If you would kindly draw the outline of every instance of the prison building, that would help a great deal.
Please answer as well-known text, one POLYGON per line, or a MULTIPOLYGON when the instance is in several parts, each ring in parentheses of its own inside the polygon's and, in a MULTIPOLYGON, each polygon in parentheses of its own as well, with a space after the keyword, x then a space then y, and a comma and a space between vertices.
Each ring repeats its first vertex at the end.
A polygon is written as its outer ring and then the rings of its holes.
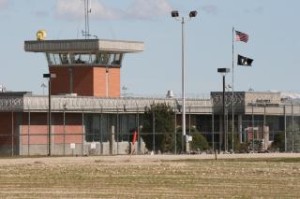
MULTIPOLYGON (((144 50, 144 42, 94 39, 77 40, 37 40, 24 42, 24 48, 26 52, 42 53, 46 55, 49 71, 44 77, 48 79, 48 95, 35 95, 30 92, 9 92, 4 90, 0 91, 0 155, 19 155, 23 156, 32 155, 93 155, 128 154, 134 150, 139 153, 147 153, 147 148, 142 138, 142 134, 159 135, 154 126, 150 133, 143 130, 144 118, 145 111, 155 104, 166 104, 171 107, 174 113, 174 136, 183 136, 176 130, 182 126, 182 99, 175 97, 160 97, 152 98, 142 97, 122 96, 120 90, 121 69, 125 53, 138 53, 144 50), (137 145, 131 146, 133 130, 138 132, 137 145)), ((190 135, 190 129, 195 128, 205 136, 213 150, 229 150, 228 142, 231 138, 240 143, 262 139, 268 142, 274 140, 276 134, 285 133, 288 140, 287 145, 290 151, 294 151, 300 144, 297 140, 300 109, 299 103, 294 100, 283 98, 280 92, 250 92, 226 92, 224 101, 225 109, 225 117, 222 111, 223 101, 222 92, 211 92, 210 97, 204 99, 198 98, 186 98, 186 117, 187 135, 190 135), (223 130, 223 122, 227 124, 223 130)))
MULTIPOLYGON (((181 126, 181 100, 177 98, 137 98, 131 97, 109 98, 85 96, 53 95, 51 102, 51 117, 51 132, 48 134, 49 127, 48 96, 40 96, 27 92, 5 92, 0 94, 0 155, 48 155, 50 150, 52 155, 93 155, 126 154, 131 152, 132 129, 138 129, 141 133, 154 133, 152 132, 143 132, 142 128, 143 124, 143 117, 146 108, 154 104, 164 103, 169 105, 175 113, 174 125, 181 126)), ((279 93, 240 92, 236 94, 236 102, 234 116, 234 132, 240 139, 235 142, 245 142, 260 138, 266 139, 265 132, 257 132, 256 129, 265 129, 265 125, 269 128, 267 137, 270 142, 277 133, 296 133, 288 127, 299 124, 300 105, 289 101, 282 101, 279 93), (255 132, 250 131, 252 126, 255 132)), ((211 92, 211 99, 186 99, 187 128, 191 129, 193 125, 199 131, 204 134, 212 147, 218 150, 226 139, 230 139, 231 119, 231 111, 229 101, 227 101, 226 132, 222 128, 222 114, 220 110, 222 92, 211 92), (223 132, 227 134, 225 138, 223 132)), ((140 153, 147 153, 145 145, 139 137, 137 142, 136 149, 140 153)), ((290 139, 288 147, 298 144, 290 139)), ((226 98, 230 98, 229 92, 226 98)))

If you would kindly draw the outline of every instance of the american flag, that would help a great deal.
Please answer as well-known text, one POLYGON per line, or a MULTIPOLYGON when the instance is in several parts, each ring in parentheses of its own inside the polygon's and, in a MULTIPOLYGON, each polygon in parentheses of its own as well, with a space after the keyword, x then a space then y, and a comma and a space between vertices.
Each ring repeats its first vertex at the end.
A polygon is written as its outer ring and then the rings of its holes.
POLYGON ((248 42, 249 36, 246 34, 238 31, 234 31, 236 32, 236 41, 242 41, 246 43, 248 42))

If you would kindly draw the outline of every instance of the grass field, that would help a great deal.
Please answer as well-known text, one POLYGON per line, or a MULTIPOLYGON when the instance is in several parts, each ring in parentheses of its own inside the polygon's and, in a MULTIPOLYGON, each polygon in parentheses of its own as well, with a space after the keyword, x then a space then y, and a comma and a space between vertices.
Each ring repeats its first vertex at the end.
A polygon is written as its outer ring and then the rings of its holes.
POLYGON ((164 156, 153 158, 149 156, 121 156, 99 157, 69 157, 0 159, 0 198, 300 198, 300 157, 281 158, 242 158, 221 159, 215 160, 211 158, 206 159, 197 158, 201 156, 164 156))

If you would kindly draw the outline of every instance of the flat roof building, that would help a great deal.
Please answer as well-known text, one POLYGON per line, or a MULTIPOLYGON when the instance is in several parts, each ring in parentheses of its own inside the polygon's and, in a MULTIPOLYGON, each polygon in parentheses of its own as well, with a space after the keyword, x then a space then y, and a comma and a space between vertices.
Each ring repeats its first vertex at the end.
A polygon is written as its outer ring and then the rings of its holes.
POLYGON ((135 41, 105 40, 99 39, 79 39, 75 40, 47 40, 25 41, 25 45, 24 48, 26 52, 45 53, 47 60, 50 73, 56 74, 56 78, 51 79, 51 95, 66 94, 74 94, 82 96, 109 97, 120 97, 120 82, 122 61, 126 53, 133 53, 142 52, 144 49, 144 43, 135 41))

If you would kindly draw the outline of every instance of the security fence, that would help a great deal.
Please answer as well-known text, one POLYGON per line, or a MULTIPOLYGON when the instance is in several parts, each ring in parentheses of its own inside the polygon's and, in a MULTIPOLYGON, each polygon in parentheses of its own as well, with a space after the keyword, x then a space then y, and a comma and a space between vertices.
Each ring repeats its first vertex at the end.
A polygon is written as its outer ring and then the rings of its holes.
POLYGON ((58 107, 51 112, 52 122, 49 126, 47 109, 30 109, 2 111, 2 126, 6 126, 0 135, 0 147, 2 155, 97 155, 142 153, 171 153, 202 152, 201 147, 202 142, 197 143, 194 138, 197 134, 202 134, 210 146, 204 152, 220 151, 247 152, 261 152, 259 146, 264 142, 269 141, 268 151, 300 152, 300 103, 288 102, 283 104, 253 103, 245 103, 243 109, 237 107, 232 118, 232 107, 226 106, 225 116, 213 106, 208 104, 196 105, 186 107, 187 136, 183 138, 181 128, 181 121, 182 113, 177 103, 172 106, 173 113, 171 121, 172 130, 160 131, 158 125, 162 125, 158 120, 158 112, 153 112, 153 117, 147 122, 144 113, 147 108, 151 108, 151 104, 145 107, 137 106, 129 111, 124 108, 99 108, 74 110, 58 107), (186 151, 186 143, 190 144, 189 151, 186 151), (134 132, 137 132, 137 137, 134 141, 134 132), (222 129, 224 119, 226 128, 222 129), (146 121, 149 125, 145 129, 146 121))

